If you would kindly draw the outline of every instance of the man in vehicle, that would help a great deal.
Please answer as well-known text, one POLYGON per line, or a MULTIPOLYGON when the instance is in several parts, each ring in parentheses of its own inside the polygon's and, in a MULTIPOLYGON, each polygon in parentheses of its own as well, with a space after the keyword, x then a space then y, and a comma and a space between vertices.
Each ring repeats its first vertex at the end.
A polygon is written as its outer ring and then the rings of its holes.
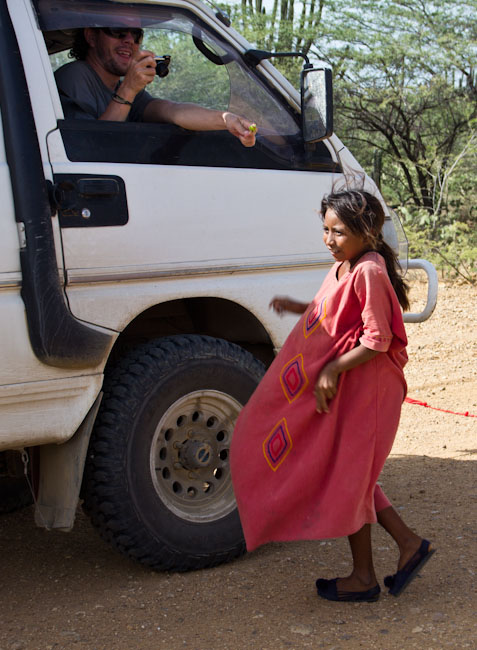
POLYGON ((71 54, 77 60, 63 66, 55 72, 55 76, 66 118, 125 121, 163 122, 175 124, 186 129, 203 131, 212 130, 227 130, 241 141, 244 146, 249 147, 255 145, 255 133, 251 122, 231 112, 208 109, 191 103, 179 103, 152 97, 144 88, 155 79, 156 63, 153 52, 140 49, 144 32, 141 28, 125 26, 114 28, 87 28, 78 31, 71 54))

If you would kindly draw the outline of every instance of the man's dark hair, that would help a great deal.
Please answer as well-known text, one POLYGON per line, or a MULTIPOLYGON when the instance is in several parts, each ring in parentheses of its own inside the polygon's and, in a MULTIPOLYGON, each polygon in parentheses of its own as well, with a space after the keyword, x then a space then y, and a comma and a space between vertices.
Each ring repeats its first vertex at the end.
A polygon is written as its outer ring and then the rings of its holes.
POLYGON ((89 46, 85 38, 84 33, 84 29, 77 29, 75 34, 74 39, 73 45, 70 51, 68 56, 77 60, 85 60, 89 49, 89 46))

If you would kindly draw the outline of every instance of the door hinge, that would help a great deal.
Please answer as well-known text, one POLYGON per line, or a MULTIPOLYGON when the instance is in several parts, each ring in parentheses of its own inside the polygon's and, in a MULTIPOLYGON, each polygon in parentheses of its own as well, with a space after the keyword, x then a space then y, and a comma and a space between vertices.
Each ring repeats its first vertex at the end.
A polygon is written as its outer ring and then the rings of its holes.
POLYGON ((18 237, 19 239, 20 249, 22 249, 26 248, 26 237, 25 226, 24 222, 17 222, 18 237))

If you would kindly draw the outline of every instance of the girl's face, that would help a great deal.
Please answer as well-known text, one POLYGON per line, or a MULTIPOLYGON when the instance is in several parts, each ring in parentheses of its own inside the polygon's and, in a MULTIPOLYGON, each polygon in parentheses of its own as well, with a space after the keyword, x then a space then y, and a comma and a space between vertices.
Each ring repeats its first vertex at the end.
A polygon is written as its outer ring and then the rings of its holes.
POLYGON ((338 217, 334 211, 330 207, 325 214, 323 222, 323 241, 332 254, 335 260, 341 262, 350 261, 350 266, 358 259, 363 252, 369 249, 369 243, 364 236, 352 233, 349 229, 338 217))

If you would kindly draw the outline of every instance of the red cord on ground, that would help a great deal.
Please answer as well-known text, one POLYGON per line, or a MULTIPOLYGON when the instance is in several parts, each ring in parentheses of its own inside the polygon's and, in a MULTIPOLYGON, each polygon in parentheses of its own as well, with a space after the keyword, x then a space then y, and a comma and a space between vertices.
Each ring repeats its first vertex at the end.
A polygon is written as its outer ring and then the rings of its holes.
POLYGON ((404 401, 410 404, 418 405, 435 410, 442 412, 456 415, 476 418, 477 415, 470 414, 467 410, 465 413, 456 412, 449 410, 443 409, 431 406, 425 402, 406 397, 404 401))

